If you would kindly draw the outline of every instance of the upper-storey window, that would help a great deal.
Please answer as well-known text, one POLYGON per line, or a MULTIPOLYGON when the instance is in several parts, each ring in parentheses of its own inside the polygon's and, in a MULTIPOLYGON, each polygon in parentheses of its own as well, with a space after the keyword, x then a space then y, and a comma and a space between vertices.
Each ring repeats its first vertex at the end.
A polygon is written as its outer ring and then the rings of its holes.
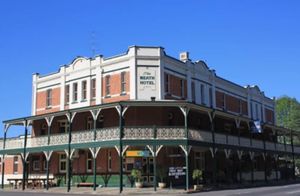
POLYGON ((259 119, 258 108, 258 104, 255 104, 255 105, 256 119, 258 120, 259 119))
POLYGON ((87 81, 85 80, 83 81, 82 82, 82 100, 86 100, 87 98, 87 81))
POLYGON ((48 89, 47 91, 46 100, 46 105, 47 107, 51 107, 52 105, 52 89, 48 89))
POLYGON ((210 107, 213 107, 213 99, 212 88, 209 88, 209 101, 210 107))
POLYGON ((203 104, 204 106, 205 102, 205 92, 204 85, 202 84, 200 85, 201 99, 201 104, 203 104))
POLYGON ((165 74, 165 91, 168 95, 170 92, 170 75, 169 74, 165 74))
POLYGON ((18 173, 18 156, 14 156, 13 159, 13 173, 16 174, 18 173))
POLYGON ((121 72, 121 94, 125 94, 126 92, 126 72, 121 72))
POLYGON ((195 97, 196 99, 195 94, 195 83, 193 82, 191 83, 192 97, 192 102, 195 102, 195 97))
POLYGON ((71 86, 67 85, 65 87, 65 104, 69 104, 70 100, 70 87, 71 86))
POLYGON ((73 83, 73 102, 77 102, 78 98, 78 84, 77 83, 73 83))
POLYGON ((106 96, 109 96, 110 94, 110 76, 109 75, 105 77, 105 87, 106 91, 104 92, 106 92, 106 96))
POLYGON ((184 96, 185 89, 184 88, 184 80, 181 79, 180 82, 180 95, 182 99, 184 96))
POLYGON ((96 96, 96 79, 92 79, 91 82, 91 96, 93 100, 96 96))
POLYGON ((221 105, 222 109, 226 109, 226 94, 224 93, 222 94, 221 105))

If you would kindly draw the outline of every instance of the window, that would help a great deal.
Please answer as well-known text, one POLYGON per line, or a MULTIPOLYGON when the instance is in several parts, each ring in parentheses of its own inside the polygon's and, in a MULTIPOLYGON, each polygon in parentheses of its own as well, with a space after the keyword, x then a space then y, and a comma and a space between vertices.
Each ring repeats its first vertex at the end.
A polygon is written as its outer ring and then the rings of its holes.
POLYGON ((126 72, 121 72, 121 94, 125 94, 126 92, 126 72))
POLYGON ((201 104, 205 104, 205 92, 204 85, 202 84, 200 85, 201 99, 201 104))
POLYGON ((226 109, 226 95, 224 92, 222 95, 222 102, 221 103, 222 109, 226 109))
POLYGON ((45 96, 47 96, 46 101, 46 105, 47 107, 51 107, 52 103, 52 89, 48 89, 47 91, 47 95, 45 96))
POLYGON ((33 164, 32 162, 33 166, 33 171, 39 171, 40 169, 40 161, 38 160, 33 160, 33 164))
POLYGON ((170 75, 169 74, 165 74, 165 91, 168 95, 170 92, 170 85, 169 87, 170 83, 169 80, 170 82, 170 75))
POLYGON ((239 114, 242 114, 243 113, 243 109, 242 100, 239 99, 239 114))
POLYGON ((192 97, 192 102, 195 102, 195 83, 193 82, 191 83, 192 97))
POLYGON ((106 76, 105 79, 105 85, 106 89, 105 87, 106 91, 106 96, 109 96, 110 94, 110 76, 106 76))
POLYGON ((13 161, 14 159, 13 166, 13 172, 14 174, 18 174, 18 156, 14 156, 13 161))
POLYGON ((46 135, 47 128, 47 124, 45 123, 44 122, 41 126, 40 136, 41 135, 46 135))
POLYGON ((92 79, 91 82, 91 97, 94 99, 96 96, 96 79, 92 79))
POLYGON ((209 97, 210 107, 213 107, 213 101, 212 88, 209 88, 209 97))
POLYGON ((258 108, 258 104, 255 104, 256 117, 257 121, 259 119, 258 108))
POLYGON ((87 81, 85 80, 86 81, 82 81, 82 100, 86 100, 87 98, 87 81))
POLYGON ((69 124, 68 124, 67 120, 62 120, 60 121, 59 122, 59 132, 62 133, 67 133, 69 128, 69 124))
POLYGON ((90 117, 87 117, 86 129, 88 130, 92 130, 93 128, 93 121, 92 117, 88 116, 90 117))
POLYGON ((180 95, 183 99, 184 95, 184 90, 185 92, 184 85, 184 80, 180 80, 180 95))
POLYGON ((78 84, 77 83, 73 83, 73 102, 77 102, 78 98, 78 84))
POLYGON ((60 154, 59 157, 59 172, 64 173, 66 172, 67 168, 67 159, 66 154, 60 154))
POLYGON ((92 172, 92 157, 91 152, 88 151, 87 153, 87 157, 86 168, 87 172, 92 172))
POLYGON ((108 170, 111 171, 112 169, 112 154, 110 150, 108 153, 108 170))
POLYGON ((65 87, 65 104, 69 104, 70 98, 70 87, 71 86, 67 85, 65 87))

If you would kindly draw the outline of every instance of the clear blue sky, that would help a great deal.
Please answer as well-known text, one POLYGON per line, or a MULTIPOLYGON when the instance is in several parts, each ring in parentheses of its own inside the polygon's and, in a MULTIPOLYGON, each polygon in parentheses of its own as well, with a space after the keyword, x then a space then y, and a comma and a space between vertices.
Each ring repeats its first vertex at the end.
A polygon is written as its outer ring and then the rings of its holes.
MULTIPOLYGON (((57 71, 60 65, 67 64, 77 56, 92 56, 92 45, 96 50, 96 54, 103 54, 105 57, 125 52, 130 45, 140 45, 163 46, 168 54, 177 57, 180 51, 189 51, 191 56, 192 60, 204 60, 211 68, 215 69, 218 75, 242 85, 257 84, 269 97, 287 95, 300 99, 300 24, 300 1, 253 0, 219 1, 207 0, 183 1, 171 0, 143 1, 139 0, 115 1, 86 0, 82 1, 53 0, 49 1, 31 0, 26 1, 6 0, 0 0, 0 57, 1 68, 0 87, 1 91, 0 114, 0 121, 30 115, 31 109, 31 91, 32 73, 38 72, 42 74, 57 71)), ((1 127, 0 135, 3 135, 1 127)))

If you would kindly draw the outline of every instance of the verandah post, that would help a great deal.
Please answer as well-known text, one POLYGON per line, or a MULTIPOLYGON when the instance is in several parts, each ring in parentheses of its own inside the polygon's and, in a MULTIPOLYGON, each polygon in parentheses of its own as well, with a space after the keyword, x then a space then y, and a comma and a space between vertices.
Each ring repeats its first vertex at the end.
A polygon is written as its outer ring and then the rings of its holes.
POLYGON ((71 188, 71 149, 72 133, 72 115, 73 114, 69 113, 69 120, 68 118, 69 124, 68 141, 68 153, 67 160, 68 166, 67 183, 67 192, 69 192, 71 188))
MULTIPOLYGON (((46 176, 46 190, 49 190, 49 165, 50 157, 47 157, 46 158, 46 167, 47 171, 46 176)), ((50 143, 50 137, 51 129, 51 125, 49 122, 48 127, 48 140, 47 142, 49 147, 50 143)), ((48 156, 49 156, 49 149, 48 151, 48 156)))
POLYGON ((23 165, 23 171, 22 186, 22 190, 25 190, 26 174, 26 168, 27 170, 26 163, 26 157, 27 159, 26 155, 27 139, 28 132, 27 125, 28 127, 27 122, 27 121, 26 119, 24 123, 25 129, 24 143, 23 154, 23 159, 22 157, 23 165))
POLYGON ((155 125, 153 128, 154 133, 154 137, 155 143, 153 146, 153 164, 154 180, 154 191, 157 191, 157 170, 156 155, 156 151, 157 145, 156 140, 156 136, 157 130, 155 125))
MULTIPOLYGON (((97 156, 96 158, 96 148, 94 148, 93 164, 93 189, 95 192, 97 183, 96 172, 97 172, 96 169, 97 169, 96 164, 97 161, 96 160, 97 156)), ((96 141, 96 127, 97 117, 94 117, 93 125, 94 127, 93 126, 94 130, 94 141, 96 141)))
POLYGON ((120 103, 119 108, 119 168, 120 166, 119 170, 120 174, 119 188, 119 192, 122 193, 123 189, 123 154, 122 156, 123 150, 122 138, 123 136, 123 107, 120 103))
MULTIPOLYGON (((3 152, 2 159, 2 170, 1 168, 2 173, 2 177, 1 188, 4 189, 4 181, 5 167, 5 163, 4 158, 5 160, 5 155, 3 152)), ((4 131, 3 146, 3 150, 5 150, 6 139, 7 133, 7 128, 5 125, 4 131)))

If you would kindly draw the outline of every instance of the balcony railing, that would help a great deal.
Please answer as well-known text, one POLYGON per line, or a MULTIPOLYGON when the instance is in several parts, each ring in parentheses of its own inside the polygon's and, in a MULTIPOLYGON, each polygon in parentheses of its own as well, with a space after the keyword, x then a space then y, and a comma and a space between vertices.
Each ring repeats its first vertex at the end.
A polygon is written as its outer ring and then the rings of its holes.
MULTIPOLYGON (((135 140, 154 139, 154 138, 162 140, 169 139, 167 140, 178 139, 185 139, 186 137, 185 129, 182 127, 156 127, 158 128, 150 127, 124 127, 123 134, 123 139, 130 140, 135 140)), ((120 136, 119 133, 119 127, 112 127, 108 128, 96 129, 96 138, 93 130, 77 131, 72 132, 72 137, 71 144, 86 143, 96 141, 118 140, 120 136)), ((216 144, 220 144, 253 148, 260 149, 264 149, 264 143, 260 140, 252 139, 252 144, 250 138, 240 137, 240 139, 236 136, 223 134, 219 133, 215 133, 215 140, 216 144)), ((212 136, 212 132, 208 131, 189 129, 188 132, 188 136, 190 140, 212 143, 213 139, 212 136)), ((27 147, 38 147, 47 146, 48 142, 48 136, 40 136, 38 137, 27 137, 27 147)), ((285 145, 280 143, 267 142, 265 142, 266 150, 279 151, 286 152, 292 152, 292 148, 290 144, 285 145)), ((63 145, 68 144, 68 133, 63 133, 59 134, 50 134, 50 145, 63 145)), ((11 138, 6 140, 6 149, 16 149, 24 147, 24 138, 11 138)), ((300 154, 300 147, 296 146, 294 148, 294 152, 300 154)), ((0 150, 3 149, 3 140, 0 140, 0 150)))

